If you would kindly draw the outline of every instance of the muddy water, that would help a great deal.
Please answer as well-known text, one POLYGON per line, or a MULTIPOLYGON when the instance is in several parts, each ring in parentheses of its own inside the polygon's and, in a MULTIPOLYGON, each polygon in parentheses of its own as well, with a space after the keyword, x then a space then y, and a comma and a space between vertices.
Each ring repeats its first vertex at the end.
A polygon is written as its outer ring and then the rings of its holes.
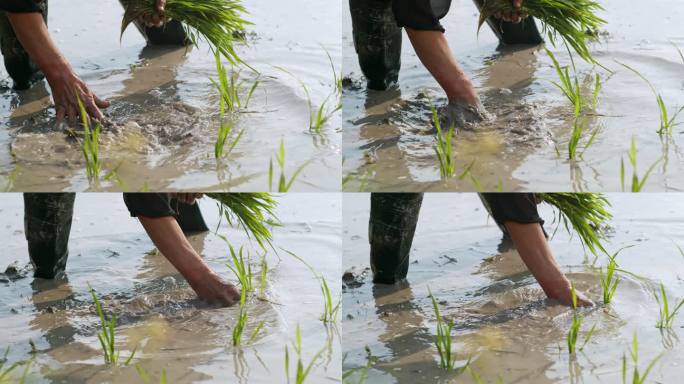
MULTIPOLYGON (((615 216, 607 245, 610 251, 634 244, 617 257, 622 269, 639 275, 619 274, 621 281, 612 304, 582 311, 584 321, 579 345, 588 329, 596 324, 595 334, 576 359, 568 359, 566 335, 571 322, 571 310, 548 301, 514 250, 501 241, 501 232, 489 219, 476 194, 452 194, 426 195, 414 242, 407 284, 372 286, 369 271, 363 272, 368 265, 367 223, 370 197, 366 194, 345 195, 343 270, 354 269, 358 281, 343 288, 345 371, 367 365, 367 355, 364 349, 368 345, 375 365, 369 370, 367 383, 427 382, 472 382, 469 375, 449 374, 438 368, 438 354, 432 342, 436 321, 428 293, 428 286, 439 301, 442 315, 455 322, 455 353, 461 364, 472 358, 472 368, 487 382, 495 382, 499 376, 508 383, 620 382, 622 356, 630 345, 634 332, 638 333, 641 373, 650 360, 662 352, 663 356, 652 371, 649 382, 677 382, 682 370, 684 346, 680 342, 684 317, 678 317, 671 332, 660 332, 655 326, 659 312, 651 289, 662 281, 671 297, 684 298, 684 261, 675 244, 684 244, 683 196, 651 194, 647 196, 609 195, 615 216), (643 208, 637 213, 632 208, 637 205, 643 208)), ((595 301, 601 301, 601 287, 590 257, 586 262, 579 240, 569 237, 561 228, 550 242, 561 267, 582 291, 595 301)), ((551 209, 544 207, 541 215, 547 219, 547 230, 553 230, 551 209)), ((605 257, 600 257, 594 266, 606 265, 605 257)))
MULTIPOLYGON (((216 77, 214 58, 205 44, 188 52, 184 49, 146 48, 144 40, 134 27, 130 27, 119 42, 119 32, 122 9, 117 0, 99 2, 51 0, 49 27, 58 44, 81 78, 88 83, 97 94, 114 102, 106 115, 119 128, 103 130, 101 154, 106 170, 116 170, 120 180, 91 185, 85 176, 85 167, 78 144, 55 125, 47 88, 42 84, 19 94, 9 89, 10 83, 4 69, 0 69, 0 122, 0 187, 22 191, 60 190, 142 190, 145 186, 151 190, 267 190, 269 159, 277 153, 282 138, 286 149, 286 175, 291 175, 298 166, 308 163, 292 188, 299 191, 339 190, 340 170, 340 115, 335 115, 319 136, 309 133, 309 107, 298 78, 308 86, 315 108, 332 93, 332 72, 325 50, 329 51, 338 67, 340 62, 340 40, 339 7, 308 0, 282 3, 260 0, 244 1, 253 26, 249 27, 248 45, 236 47, 243 59, 260 72, 259 85, 247 109, 234 118, 234 133, 244 129, 240 143, 225 161, 218 165, 213 155, 218 123, 218 97, 208 78, 216 77)), ((245 93, 258 76, 246 69, 240 75, 247 83, 245 93)))
MULTIPOLYGON (((573 121, 572 108, 550 81, 558 80, 550 60, 541 48, 514 51, 497 49, 498 41, 486 26, 476 36, 477 10, 470 0, 454 0, 450 14, 443 20, 448 40, 460 63, 472 78, 484 104, 497 118, 473 132, 458 132, 454 149, 459 171, 474 161, 472 172, 484 189, 492 190, 501 183, 505 190, 590 190, 620 191, 620 157, 624 157, 633 136, 638 144, 638 167, 640 176, 659 158, 663 158, 646 185, 647 190, 681 190, 684 186, 682 181, 681 126, 675 128, 671 138, 661 140, 656 133, 660 125, 657 103, 648 86, 634 74, 617 64, 615 59, 636 68, 654 84, 671 110, 684 106, 684 64, 673 44, 684 47, 684 33, 680 25, 684 12, 684 4, 674 0, 660 0, 624 6, 624 2, 613 0, 601 1, 607 12, 600 13, 608 22, 592 50, 599 61, 614 73, 580 62, 577 67, 581 81, 599 72, 604 82, 596 115, 588 119, 588 130, 601 129, 596 141, 577 162, 567 161, 567 145, 573 121)), ((374 191, 477 190, 470 179, 440 181, 438 163, 433 151, 434 137, 429 119, 429 99, 439 105, 445 102, 444 94, 416 57, 405 34, 404 38, 399 88, 385 92, 366 91, 353 47, 349 9, 344 6, 343 61, 344 74, 356 85, 345 88, 343 126, 344 175, 352 176, 345 189, 354 190, 361 188, 374 191)), ((549 46, 563 66, 569 64, 569 57, 562 46, 555 48, 549 46)), ((588 83, 582 86, 590 94, 588 83)))
MULTIPOLYGON (((246 335, 262 320, 266 324, 252 345, 239 350, 231 347, 231 334, 238 311, 236 307, 221 309, 210 308, 200 302, 179 274, 155 249, 136 220, 129 217, 119 194, 83 194, 77 196, 75 219, 71 239, 67 281, 35 281, 21 270, 28 260, 23 231, 21 195, 8 194, 0 199, 0 213, 3 218, 2 242, 5 250, 0 257, 0 265, 6 266, 16 261, 20 270, 19 276, 0 274, 2 282, 0 313, 3 329, 0 333, 0 346, 10 348, 9 361, 28 359, 32 339, 38 352, 30 374, 30 382, 123 382, 139 382, 134 367, 111 369, 104 366, 96 334, 98 322, 88 291, 88 283, 96 289, 107 311, 117 311, 116 339, 122 357, 128 357, 130 350, 138 345, 135 361, 145 368, 152 377, 158 378, 162 369, 167 371, 169 382, 241 382, 270 383, 284 379, 284 347, 292 342, 297 324, 301 326, 303 355, 307 362, 319 349, 324 351, 311 372, 311 382, 327 382, 340 376, 340 343, 338 327, 326 327, 318 319, 323 305, 317 281, 301 263, 283 253, 280 259, 271 251, 267 255, 270 270, 267 289, 268 301, 252 300, 246 335)), ((301 256, 329 281, 335 281, 340 276, 340 198, 313 194, 280 196, 278 214, 285 226, 275 230, 275 244, 301 256)), ((214 270, 227 278, 234 280, 226 265, 226 244, 212 233, 192 236, 191 241, 214 270)), ((219 217, 215 204, 208 200, 200 204, 210 227, 215 228, 219 217)), ((244 234, 223 224, 218 232, 224 234, 235 244, 249 244, 244 234)), ((339 284, 330 284, 334 296, 339 297, 339 284)))

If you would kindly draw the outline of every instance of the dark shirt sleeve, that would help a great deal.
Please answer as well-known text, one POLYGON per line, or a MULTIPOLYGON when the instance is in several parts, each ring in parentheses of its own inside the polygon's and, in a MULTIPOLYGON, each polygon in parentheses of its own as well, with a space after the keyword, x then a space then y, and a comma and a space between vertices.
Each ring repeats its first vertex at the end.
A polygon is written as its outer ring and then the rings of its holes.
POLYGON ((42 12, 42 11, 39 5, 39 1, 31 0, 0 0, 0 10, 8 12, 17 13, 23 13, 42 12))
POLYGON ((173 207, 175 200, 173 202, 169 194, 165 193, 124 193, 123 195, 125 203, 132 217, 144 216, 145 217, 157 218, 177 215, 177 211, 173 207))
POLYGON ((508 221, 523 224, 539 223, 543 225, 544 222, 540 216, 537 209, 537 204, 534 194, 530 193, 484 193, 481 195, 490 209, 490 213, 496 222, 501 225, 508 221))

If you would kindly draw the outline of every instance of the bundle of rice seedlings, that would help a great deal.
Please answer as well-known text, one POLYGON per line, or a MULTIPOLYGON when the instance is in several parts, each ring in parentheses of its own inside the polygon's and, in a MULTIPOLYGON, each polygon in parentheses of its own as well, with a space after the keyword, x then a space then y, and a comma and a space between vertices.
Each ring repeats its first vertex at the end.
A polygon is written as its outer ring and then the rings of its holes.
MULTIPOLYGON (((554 46, 559 38, 569 45, 587 62, 596 63, 587 46, 587 41, 596 30, 607 22, 596 15, 597 11, 603 10, 602 6, 596 1, 592 0, 524 0, 520 11, 523 15, 528 15, 537 19, 542 23, 543 31, 554 46)), ((517 11, 511 0, 484 0, 481 8, 478 30, 487 19, 498 12, 517 11)))
POLYGON ((266 244, 271 245, 272 234, 268 226, 275 226, 279 225, 279 221, 274 212, 277 205, 277 203, 270 193, 207 193, 206 196, 217 201, 221 216, 226 218, 230 225, 235 225, 244 229, 250 238, 253 238, 264 249, 266 244))
POLYGON ((611 205, 604 195, 596 193, 540 193, 536 195, 538 199, 556 208, 557 212, 557 220, 559 224, 562 223, 567 231, 571 233, 571 226, 579 236, 581 241, 593 254, 597 254, 597 250, 607 253, 601 241, 604 237, 601 231, 601 227, 612 218, 612 214, 606 209, 611 205))
MULTIPOLYGON (((173 19, 182 22, 189 40, 195 45, 201 38, 209 43, 213 50, 219 52, 234 65, 242 62, 233 47, 235 42, 244 42, 245 27, 252 24, 242 18, 246 11, 240 0, 204 0, 200 1, 184 0, 167 0, 164 12, 166 19, 173 19)), ((154 15, 155 11, 156 0, 120 0, 125 10, 122 22, 121 31, 122 35, 130 23, 143 17, 148 17, 154 15)))

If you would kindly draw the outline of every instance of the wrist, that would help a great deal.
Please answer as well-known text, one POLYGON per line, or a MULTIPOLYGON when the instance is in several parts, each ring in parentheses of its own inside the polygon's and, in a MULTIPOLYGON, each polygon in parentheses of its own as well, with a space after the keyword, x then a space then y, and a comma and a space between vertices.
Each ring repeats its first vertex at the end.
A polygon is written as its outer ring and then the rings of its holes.
POLYGON ((63 77, 67 74, 71 74, 73 72, 71 67, 67 61, 61 56, 56 60, 52 61, 44 65, 39 65, 40 68, 48 79, 48 80, 63 77))

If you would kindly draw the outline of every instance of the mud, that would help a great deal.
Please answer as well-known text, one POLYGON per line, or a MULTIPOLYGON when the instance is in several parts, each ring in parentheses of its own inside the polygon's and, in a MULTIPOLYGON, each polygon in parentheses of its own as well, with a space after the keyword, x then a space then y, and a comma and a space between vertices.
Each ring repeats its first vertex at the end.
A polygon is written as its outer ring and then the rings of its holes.
MULTIPOLYGON (((345 372, 354 371, 353 377, 359 377, 369 358, 374 362, 368 372, 367 383, 433 382, 442 383, 473 383, 469 374, 449 373, 439 368, 437 351, 433 343, 436 322, 428 292, 428 287, 438 300, 442 317, 454 321, 454 349, 460 366, 471 360, 471 368, 486 382, 495 382, 499 376, 507 383, 592 383, 620 381, 622 356, 630 347, 634 331, 638 334, 641 372, 650 360, 663 353, 647 381, 675 382, 681 366, 683 346, 680 341, 683 318, 679 315, 672 330, 662 332, 655 327, 659 312, 652 291, 661 282, 665 284, 669 297, 684 297, 682 257, 675 244, 684 242, 684 220, 680 215, 684 197, 672 194, 652 194, 648 196, 609 195, 615 217, 607 244, 609 252, 631 244, 617 258, 620 267, 632 273, 619 273, 620 283, 612 303, 580 310, 584 319, 579 344, 590 327, 596 325, 596 331, 582 351, 572 358, 567 353, 566 337, 572 318, 572 310, 547 299, 516 253, 511 247, 474 194, 426 194, 411 254, 411 262, 407 282, 394 285, 372 284, 370 272, 363 272, 369 262, 369 246, 367 242, 367 217, 369 210, 369 194, 345 195, 343 269, 349 271, 343 290, 345 372), (632 210, 637 205, 643 208, 638 213, 632 210)), ((579 289, 596 302, 601 302, 602 293, 597 268, 607 263, 606 257, 586 256, 577 238, 568 236, 560 227, 551 240, 551 246, 564 271, 579 289)), ((547 219, 546 229, 553 234, 552 211, 542 204, 541 215, 547 219)))
MULTIPOLYGON (((134 362, 140 364, 155 381, 164 368, 170 382, 202 382, 271 383, 274 377, 284 378, 284 348, 293 341, 296 325, 301 327, 304 359, 310 359, 319 349, 323 351, 310 376, 311 382, 323 382, 340 375, 340 335, 337 326, 325 326, 319 319, 323 304, 317 280, 305 266, 285 253, 268 252, 266 256, 270 268, 265 301, 251 298, 246 334, 250 334, 259 321, 265 322, 253 345, 240 349, 232 347, 231 333, 239 311, 237 307, 215 308, 200 301, 185 281, 160 253, 155 251, 139 223, 128 215, 120 194, 78 194, 76 200, 75 216, 70 243, 70 256, 65 279, 55 280, 32 279, 23 231, 21 195, 5 194, 0 200, 0 211, 4 224, 1 238, 5 248, 0 263, 3 268, 9 265, 21 275, 14 278, 11 270, 1 275, 2 295, 0 311, 3 327, 0 337, 2 348, 10 347, 9 362, 30 358, 32 349, 37 353, 29 373, 28 382, 42 383, 72 382, 87 383, 141 381, 133 366, 114 368, 105 365, 96 335, 99 323, 88 289, 88 283, 95 289, 106 312, 117 314, 116 339, 124 361, 137 346, 134 362)), ((340 277, 340 200, 317 194, 302 194, 297 196, 281 196, 277 213, 285 225, 275 230, 275 244, 301 256, 329 281, 340 277)), ((190 237, 193 247, 201 253, 211 268, 228 280, 236 281, 226 265, 228 256, 225 243, 212 232, 190 237)), ((200 203, 209 227, 216 228, 220 216, 214 203, 206 199, 200 203)), ((225 223, 218 229, 236 245, 250 243, 242 231, 227 227, 225 223)), ((333 297, 339 297, 339 285, 330 284, 333 297)))
MULTIPOLYGON (((551 81, 558 81, 555 71, 542 48, 518 49, 500 47, 492 32, 484 27, 477 36, 477 11, 471 0, 452 1, 451 13, 443 20, 448 40, 457 58, 472 79, 487 111, 494 116, 491 121, 478 125, 474 132, 460 130, 455 137, 455 158, 461 172, 472 163, 471 173, 477 180, 477 184, 469 177, 441 181, 428 111, 430 101, 437 106, 447 104, 443 92, 418 60, 406 37, 402 43, 402 68, 397 86, 385 92, 366 90, 353 47, 349 7, 343 8, 343 65, 346 84, 344 95, 343 174, 351 179, 344 187, 349 191, 474 191, 478 189, 493 190, 501 186, 508 191, 561 190, 620 191, 620 158, 625 157, 633 136, 638 144, 638 167, 640 175, 656 160, 664 158, 646 184, 646 190, 681 190, 682 160, 680 147, 681 126, 675 127, 672 137, 661 139, 656 132, 660 125, 658 107, 649 87, 635 75, 619 65, 616 60, 637 68, 654 84, 672 112, 684 105, 684 95, 681 78, 684 74, 684 66, 673 44, 684 47, 684 38, 677 23, 684 15, 683 4, 672 0, 662 0, 627 8, 619 0, 601 3, 607 10, 601 15, 609 22, 592 47, 598 61, 615 73, 576 60, 578 74, 585 96, 591 98, 591 76, 599 72, 603 83, 597 111, 588 118, 587 132, 602 128, 594 143, 578 161, 567 161, 567 148, 573 121, 572 107, 551 81)), ((563 46, 548 45, 563 66, 571 64, 563 46)))

